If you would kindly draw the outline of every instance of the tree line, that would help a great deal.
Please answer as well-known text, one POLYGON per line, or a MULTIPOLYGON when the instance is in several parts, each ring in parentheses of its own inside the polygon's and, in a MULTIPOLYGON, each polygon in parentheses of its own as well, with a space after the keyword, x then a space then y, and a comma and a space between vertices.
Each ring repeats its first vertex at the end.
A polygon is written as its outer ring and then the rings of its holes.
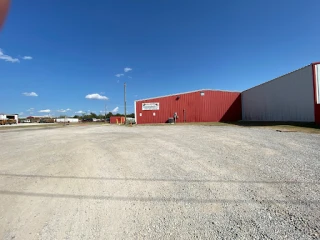
MULTIPOLYGON (((81 120, 84 119, 94 119, 92 118, 98 119, 102 119, 102 120, 106 118, 110 118, 112 116, 125 116, 122 114, 118 114, 120 113, 114 114, 112 112, 108 112, 105 116, 105 114, 99 114, 99 115, 92 112, 90 114, 74 115, 73 118, 77 118, 81 120)), ((133 118, 135 117, 134 113, 129 114, 125 115, 129 118, 133 118)), ((65 116, 61 116, 59 117, 63 117, 65 116)))

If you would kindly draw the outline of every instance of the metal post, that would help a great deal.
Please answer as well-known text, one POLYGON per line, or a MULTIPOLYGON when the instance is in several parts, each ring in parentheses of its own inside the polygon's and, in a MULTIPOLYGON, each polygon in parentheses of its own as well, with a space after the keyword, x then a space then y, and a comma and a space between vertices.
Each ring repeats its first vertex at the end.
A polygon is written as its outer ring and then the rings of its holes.
POLYGON ((106 102, 105 104, 105 124, 106 122, 106 102))
POLYGON ((125 125, 126 123, 126 83, 124 83, 124 109, 125 121, 125 125))

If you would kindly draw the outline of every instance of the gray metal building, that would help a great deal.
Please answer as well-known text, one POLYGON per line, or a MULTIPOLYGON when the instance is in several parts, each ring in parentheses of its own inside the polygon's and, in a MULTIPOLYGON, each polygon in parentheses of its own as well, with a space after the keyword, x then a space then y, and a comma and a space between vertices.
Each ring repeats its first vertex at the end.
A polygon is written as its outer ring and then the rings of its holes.
POLYGON ((314 63, 307 66, 267 82, 242 92, 242 119, 245 121, 283 121, 306 122, 315 122, 320 123, 320 74, 320 63, 314 63))

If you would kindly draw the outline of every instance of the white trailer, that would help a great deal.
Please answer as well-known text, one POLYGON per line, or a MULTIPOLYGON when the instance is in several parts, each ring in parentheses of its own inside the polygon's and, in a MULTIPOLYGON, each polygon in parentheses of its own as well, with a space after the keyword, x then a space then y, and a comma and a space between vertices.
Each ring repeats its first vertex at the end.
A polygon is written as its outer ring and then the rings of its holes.
POLYGON ((56 121, 58 123, 78 123, 79 121, 79 119, 75 118, 57 118, 56 121))

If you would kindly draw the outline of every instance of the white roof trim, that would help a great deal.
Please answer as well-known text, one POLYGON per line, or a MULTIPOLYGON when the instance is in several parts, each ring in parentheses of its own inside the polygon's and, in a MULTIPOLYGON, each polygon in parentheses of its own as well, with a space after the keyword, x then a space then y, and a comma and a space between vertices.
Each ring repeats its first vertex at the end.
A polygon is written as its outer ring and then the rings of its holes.
POLYGON ((178 93, 167 95, 160 96, 149 98, 142 99, 136 100, 134 101, 136 102, 149 100, 161 98, 166 97, 174 96, 179 95, 192 93, 196 92, 207 91, 213 91, 226 92, 230 92, 241 93, 241 91, 231 91, 227 90, 211 89, 200 89, 198 90, 190 91, 186 92, 178 93))

